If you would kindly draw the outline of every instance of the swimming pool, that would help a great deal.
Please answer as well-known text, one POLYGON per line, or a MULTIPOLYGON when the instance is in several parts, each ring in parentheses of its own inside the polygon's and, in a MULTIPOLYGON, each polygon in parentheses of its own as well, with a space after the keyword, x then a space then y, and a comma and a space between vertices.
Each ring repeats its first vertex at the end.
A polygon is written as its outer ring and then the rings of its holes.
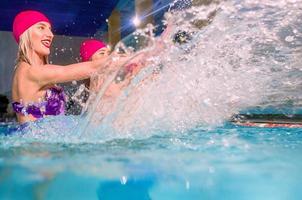
POLYGON ((37 138, 29 140, 25 135, 3 137, 3 133, 7 130, 7 125, 1 124, 0 131, 0 199, 141 199, 301 199, 302 195, 301 189, 302 149, 302 137, 300 129, 278 128, 262 128, 240 127, 227 123, 222 126, 210 129, 196 128, 180 134, 162 132, 146 138, 122 138, 99 142, 51 142, 37 138))
MULTIPOLYGON (((147 85, 134 84, 121 99, 114 113, 105 117, 98 115, 91 116, 86 124, 90 131, 82 130, 77 126, 84 118, 75 119, 67 117, 42 120, 29 127, 29 132, 3 136, 10 131, 7 124, 0 125, 0 199, 147 199, 174 199, 302 199, 302 161, 301 157, 302 147, 301 128, 261 128, 237 126, 225 121, 233 114, 265 102, 273 105, 292 102, 292 105, 301 104, 301 44, 302 39, 301 18, 301 1, 286 0, 279 3, 271 0, 256 1, 234 0, 195 9, 174 15, 175 25, 181 30, 197 30, 189 44, 169 46, 168 50, 162 52, 157 66, 163 66, 157 79, 147 85), (190 23, 192 19, 201 22, 213 13, 216 15, 209 25, 197 31, 199 23, 190 23), (125 134, 111 131, 106 126, 117 119, 125 134), (95 121, 104 126, 99 129, 89 122, 95 121)), ((285 114, 302 113, 288 105, 285 114)), ((257 113, 270 113, 271 111, 260 109, 257 113)))

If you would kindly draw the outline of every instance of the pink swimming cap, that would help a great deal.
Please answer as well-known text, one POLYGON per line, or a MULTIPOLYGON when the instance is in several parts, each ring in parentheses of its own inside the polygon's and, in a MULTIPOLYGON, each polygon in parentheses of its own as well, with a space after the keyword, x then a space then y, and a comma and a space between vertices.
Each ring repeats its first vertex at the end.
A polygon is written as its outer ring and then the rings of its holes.
POLYGON ((17 14, 18 15, 14 18, 13 27, 13 35, 18 44, 19 43, 19 39, 22 34, 29 28, 33 25, 39 22, 46 22, 50 23, 49 19, 43 14, 41 12, 30 10, 26 10, 28 11, 23 11, 17 14))
POLYGON ((103 42, 99 40, 91 39, 87 40, 83 41, 80 48, 80 55, 83 62, 88 61, 95 52, 102 48, 106 47, 106 44, 103 42))

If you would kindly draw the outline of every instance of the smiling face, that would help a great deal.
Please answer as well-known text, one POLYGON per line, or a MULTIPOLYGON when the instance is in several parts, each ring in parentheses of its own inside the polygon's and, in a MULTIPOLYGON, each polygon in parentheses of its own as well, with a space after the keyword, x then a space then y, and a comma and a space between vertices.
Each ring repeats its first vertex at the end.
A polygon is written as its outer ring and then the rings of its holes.
POLYGON ((91 60, 95 60, 103 58, 108 57, 110 53, 110 49, 108 47, 104 47, 98 50, 91 56, 91 60))
POLYGON ((54 36, 51 30, 51 26, 49 23, 45 22, 41 22, 34 24, 30 29, 30 33, 31 47, 36 54, 40 56, 48 56, 50 53, 50 49, 52 42, 52 40, 54 36))

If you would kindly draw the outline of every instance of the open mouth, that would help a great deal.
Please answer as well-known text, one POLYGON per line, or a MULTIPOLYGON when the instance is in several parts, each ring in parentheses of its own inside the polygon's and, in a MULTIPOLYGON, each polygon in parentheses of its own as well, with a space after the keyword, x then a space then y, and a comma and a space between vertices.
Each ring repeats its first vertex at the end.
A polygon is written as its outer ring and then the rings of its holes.
POLYGON ((47 39, 45 40, 43 40, 41 41, 44 46, 48 48, 50 48, 51 44, 51 40, 47 39))

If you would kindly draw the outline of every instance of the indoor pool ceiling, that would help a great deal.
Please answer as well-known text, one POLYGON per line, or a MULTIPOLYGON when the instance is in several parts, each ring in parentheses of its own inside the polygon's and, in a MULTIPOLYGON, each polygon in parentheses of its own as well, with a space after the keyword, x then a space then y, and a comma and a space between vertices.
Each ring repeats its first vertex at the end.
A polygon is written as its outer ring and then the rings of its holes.
MULTIPOLYGON (((22 10, 31 9, 38 10, 46 14, 52 22, 54 33, 58 35, 77 36, 84 36, 82 37, 93 36, 97 31, 106 32, 107 30, 107 25, 106 21, 115 7, 121 14, 121 31, 124 36, 132 32, 136 28, 131 25, 131 20, 135 14, 135 0, 42 0, 0 0, 0 31, 11 31, 13 20, 15 15, 22 10)), ((160 9, 172 1, 170 0, 153 0, 153 10, 159 10, 154 17, 156 22, 161 21, 164 11, 167 9, 160 9)))

